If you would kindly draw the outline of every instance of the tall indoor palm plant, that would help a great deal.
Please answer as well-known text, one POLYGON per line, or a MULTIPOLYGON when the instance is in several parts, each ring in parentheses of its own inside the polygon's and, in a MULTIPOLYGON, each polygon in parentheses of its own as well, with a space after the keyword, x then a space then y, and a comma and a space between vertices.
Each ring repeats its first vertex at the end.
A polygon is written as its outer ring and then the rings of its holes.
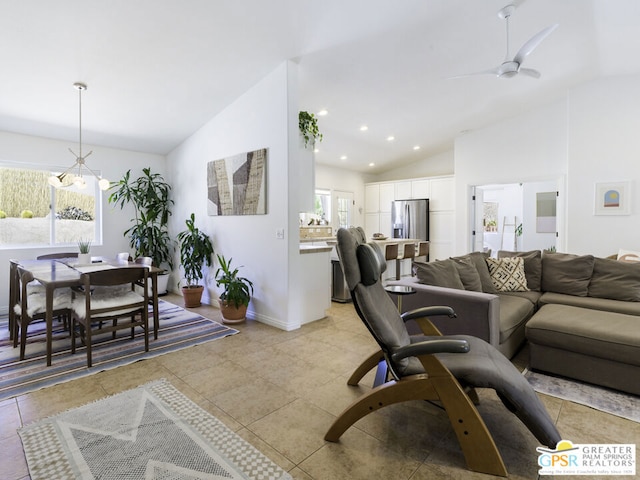
POLYGON ((115 189, 108 198, 109 202, 118 205, 122 208, 129 203, 133 205, 135 213, 132 226, 123 233, 129 237, 129 244, 135 253, 135 257, 151 257, 154 265, 160 268, 168 267, 173 268, 172 254, 173 248, 173 243, 168 231, 168 221, 171 214, 171 208, 174 202, 170 197, 171 187, 159 173, 152 173, 150 167, 142 169, 143 174, 135 179, 131 179, 131 170, 128 170, 120 181, 112 184, 111 189, 115 189))

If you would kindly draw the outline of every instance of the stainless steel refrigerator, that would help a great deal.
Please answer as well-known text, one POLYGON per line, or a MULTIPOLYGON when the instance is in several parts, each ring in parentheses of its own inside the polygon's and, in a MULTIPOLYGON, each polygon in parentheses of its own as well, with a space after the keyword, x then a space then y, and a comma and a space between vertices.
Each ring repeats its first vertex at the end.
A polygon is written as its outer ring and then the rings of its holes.
POLYGON ((392 202, 392 232, 393 238, 408 238, 429 241, 429 199, 418 199, 416 200, 400 200, 392 202))

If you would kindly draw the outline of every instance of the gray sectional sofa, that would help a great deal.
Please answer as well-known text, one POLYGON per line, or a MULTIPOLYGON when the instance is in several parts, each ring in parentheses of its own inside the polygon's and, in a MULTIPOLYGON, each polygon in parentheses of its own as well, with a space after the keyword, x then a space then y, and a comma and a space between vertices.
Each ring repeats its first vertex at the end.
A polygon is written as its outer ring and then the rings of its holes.
POLYGON ((403 296, 403 311, 428 305, 449 305, 457 312, 457 319, 431 319, 444 334, 470 334, 485 339, 510 359, 527 340, 530 346, 530 368, 548 372, 640 395, 640 267, 640 263, 559 253, 500 251, 496 260, 481 252, 429 263, 413 262, 414 277, 406 277, 388 284, 412 286, 417 293, 403 296))

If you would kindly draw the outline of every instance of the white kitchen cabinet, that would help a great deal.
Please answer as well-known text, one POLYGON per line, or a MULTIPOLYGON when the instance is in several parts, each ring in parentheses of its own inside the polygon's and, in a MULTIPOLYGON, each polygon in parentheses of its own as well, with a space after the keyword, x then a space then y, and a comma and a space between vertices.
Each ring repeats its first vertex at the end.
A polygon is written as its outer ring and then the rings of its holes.
POLYGON ((394 185, 395 192, 394 197, 395 200, 405 200, 410 199, 416 197, 412 197, 412 181, 401 181, 399 182, 395 182, 394 185))
POLYGON ((380 210, 380 199, 379 201, 380 193, 380 184, 369 184, 365 186, 365 213, 378 213, 380 210))
POLYGON ((411 180, 411 198, 416 199, 428 199, 430 196, 430 179, 420 179, 418 180, 411 180))
POLYGON ((395 199, 395 185, 392 183, 384 183, 379 185, 379 212, 391 212, 392 203, 395 199))

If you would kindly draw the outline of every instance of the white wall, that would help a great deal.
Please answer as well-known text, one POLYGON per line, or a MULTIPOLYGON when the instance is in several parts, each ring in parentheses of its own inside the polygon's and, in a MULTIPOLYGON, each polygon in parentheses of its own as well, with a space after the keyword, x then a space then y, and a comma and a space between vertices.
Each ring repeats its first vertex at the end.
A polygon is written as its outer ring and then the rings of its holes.
POLYGON ((551 180, 556 180, 560 188, 558 219, 565 223, 557 225, 562 240, 558 242, 558 250, 579 254, 591 253, 597 256, 606 256, 616 253, 620 248, 640 250, 640 228, 638 224, 640 213, 640 195, 637 191, 640 174, 640 116, 640 76, 622 76, 599 79, 572 89, 564 100, 481 130, 470 132, 457 138, 455 145, 455 169, 457 204, 457 220, 460 234, 457 239, 458 254, 468 250, 469 227, 468 190, 470 185, 551 180), (629 181, 631 185, 631 215, 617 216, 594 216, 594 187, 597 182, 610 182, 629 181))
MULTIPOLYGON (((0 132, 0 158, 5 161, 20 162, 60 168, 65 169, 72 165, 74 159, 67 149, 74 144, 68 142, 5 132, 0 132)), ((151 167, 154 172, 165 174, 165 160, 163 156, 89 145, 83 145, 86 151, 94 151, 86 162, 90 167, 100 173, 112 182, 120 179, 129 168, 134 176, 141 172, 142 168, 151 167)), ((123 232, 130 226, 130 220, 133 216, 133 210, 121 210, 109 204, 107 200, 109 193, 108 191, 102 195, 103 205, 103 243, 92 245, 92 254, 97 255, 114 256, 118 252, 129 251, 128 239, 123 236, 123 232)), ((8 272, 8 260, 12 258, 21 259, 34 258, 38 255, 54 251, 68 251, 69 247, 57 247, 55 248, 32 248, 0 250, 0 262, 8 272)), ((0 311, 6 312, 8 307, 8 274, 0 275, 0 311)))
POLYGON ((470 233, 471 229, 470 210, 471 203, 470 188, 475 185, 516 183, 557 179, 566 175, 568 170, 567 149, 567 126, 566 101, 561 101, 479 130, 468 132, 458 137, 455 142, 456 226, 456 254, 464 254, 470 250, 470 233))
MULTIPOLYGON (((291 175, 295 179, 296 160, 294 150, 298 148, 296 82, 296 65, 286 61, 275 70, 200 129, 168 155, 169 176, 174 189, 176 206, 170 227, 173 234, 185 229, 184 220, 194 211, 196 218, 196 225, 210 236, 216 252, 233 258, 233 265, 242 266, 241 274, 253 281, 255 289, 248 316, 287 330, 299 327, 301 321, 293 313, 297 309, 292 303, 296 297, 296 286, 290 272, 295 274, 298 257, 298 213, 296 194, 291 191, 291 175), (228 156, 261 148, 268 148, 267 181, 267 214, 247 216, 207 216, 206 163, 228 156), (276 229, 285 229, 285 239, 276 239, 276 229)), ((221 289, 215 287, 215 267, 207 272, 207 286, 203 301, 214 304, 221 289)))
POLYGON ((431 156, 416 162, 406 165, 399 166, 375 176, 371 179, 366 182, 373 182, 399 180, 405 179, 437 176, 450 175, 454 173, 454 150, 450 150, 445 152, 431 156))
POLYGON ((618 252, 619 248, 640 250, 640 195, 639 189, 640 166, 640 76, 625 76, 597 80, 572 91, 569 97, 569 124, 568 149, 569 153, 568 178, 568 241, 572 252, 607 256, 618 252), (631 215, 621 216, 594 216, 594 186, 596 182, 612 182, 628 180, 631 184, 631 215))

